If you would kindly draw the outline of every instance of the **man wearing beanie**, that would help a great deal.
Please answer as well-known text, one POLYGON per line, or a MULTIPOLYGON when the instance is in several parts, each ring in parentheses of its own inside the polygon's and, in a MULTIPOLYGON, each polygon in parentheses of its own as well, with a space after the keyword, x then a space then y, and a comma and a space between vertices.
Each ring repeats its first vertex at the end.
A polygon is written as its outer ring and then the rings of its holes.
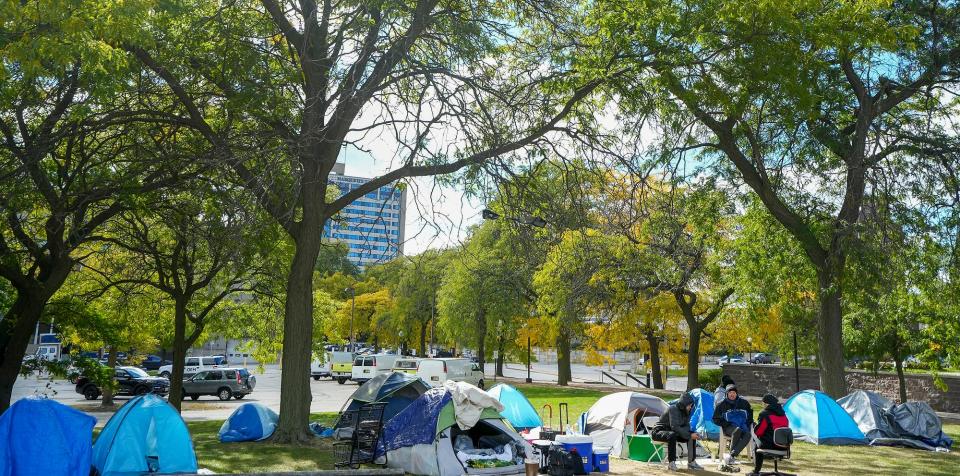
POLYGON ((753 421, 753 411, 751 405, 744 399, 739 396, 737 388, 734 384, 728 384, 725 389, 725 398, 716 406, 713 417, 713 422, 721 428, 725 435, 730 438, 730 453, 724 456, 723 463, 727 465, 736 464, 736 458, 740 453, 750 442, 750 426, 753 421))
MULTIPOLYGON (((770 394, 765 394, 762 400, 767 407, 759 414, 755 433, 760 442, 758 448, 763 449, 783 450, 779 447, 774 443, 774 431, 778 428, 789 427, 789 422, 782 407, 775 396, 770 394)), ((763 461, 763 455, 759 453, 755 453, 755 464, 754 471, 747 476, 759 475, 762 469, 763 461)))
POLYGON ((714 394, 714 408, 716 408, 723 400, 725 398, 727 385, 731 385, 735 384, 734 380, 728 375, 723 375, 721 379, 721 384, 715 389, 714 394))

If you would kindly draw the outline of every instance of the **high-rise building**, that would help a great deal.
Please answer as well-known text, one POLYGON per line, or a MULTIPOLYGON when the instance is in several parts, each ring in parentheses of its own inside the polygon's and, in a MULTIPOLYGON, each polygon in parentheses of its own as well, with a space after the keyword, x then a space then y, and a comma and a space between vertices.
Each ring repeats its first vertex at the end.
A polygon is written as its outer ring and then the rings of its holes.
MULTIPOLYGON (((336 218, 325 225, 323 232, 323 238, 344 242, 348 248, 348 259, 359 267, 386 262, 397 257, 402 251, 404 236, 406 190, 403 185, 397 183, 384 186, 357 199, 341 211, 336 218)), ((344 163, 337 163, 329 177, 330 183, 337 186, 342 194, 355 189, 370 179, 344 175, 344 163)))

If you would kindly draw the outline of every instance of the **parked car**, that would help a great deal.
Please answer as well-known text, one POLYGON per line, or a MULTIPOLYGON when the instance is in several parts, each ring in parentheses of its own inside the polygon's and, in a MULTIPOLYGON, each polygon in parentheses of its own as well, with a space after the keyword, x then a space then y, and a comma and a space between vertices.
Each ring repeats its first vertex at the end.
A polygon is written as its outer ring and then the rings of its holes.
POLYGON ((758 353, 751 357, 750 362, 753 364, 773 364, 773 356, 769 354, 765 353, 758 353))
POLYGON ((421 360, 418 365, 417 374, 420 378, 433 387, 438 387, 448 380, 467 382, 482 389, 484 388, 484 374, 478 363, 471 362, 465 358, 433 358, 421 360))
MULTIPOLYGON (((188 377, 205 370, 212 370, 217 369, 223 366, 226 359, 222 356, 211 356, 207 357, 187 357, 185 361, 184 374, 184 378, 188 377)), ((169 378, 172 373, 172 364, 159 367, 159 376, 169 378)))
POLYGON ((393 366, 398 357, 394 355, 376 354, 371 355, 358 355, 354 360, 352 370, 351 380, 361 384, 380 374, 392 372, 393 366))
POLYGON ((141 362, 140 367, 146 370, 159 370, 161 366, 173 364, 170 360, 164 360, 160 357, 155 355, 149 355, 141 362))
POLYGON ((393 371, 415 375, 416 376, 419 365, 420 359, 407 357, 408 358, 400 358, 396 360, 393 366, 393 371))
POLYGON ((216 396, 222 401, 226 401, 232 398, 241 399, 252 392, 256 384, 256 379, 249 371, 243 368, 219 368, 221 369, 202 371, 195 374, 190 378, 183 381, 182 399, 189 397, 193 400, 197 400, 201 395, 209 395, 216 396))
MULTIPOLYGON (((115 395, 143 395, 151 392, 162 396, 169 393, 169 380, 161 377, 152 377, 140 368, 128 366, 115 367, 114 378, 118 385, 115 395)), ((77 380, 75 389, 77 393, 82 394, 88 400, 96 400, 102 393, 102 389, 86 376, 79 376, 77 380)))
POLYGON ((718 359, 718 364, 723 365, 729 363, 745 363, 743 356, 730 356, 724 355, 718 359))
POLYGON ((352 377, 352 369, 355 356, 352 352, 342 351, 331 352, 331 377, 336 380, 339 384, 343 384, 352 377))
POLYGON ((326 352, 323 361, 319 359, 314 360, 311 364, 311 376, 313 379, 318 381, 322 378, 332 376, 332 352, 326 352))

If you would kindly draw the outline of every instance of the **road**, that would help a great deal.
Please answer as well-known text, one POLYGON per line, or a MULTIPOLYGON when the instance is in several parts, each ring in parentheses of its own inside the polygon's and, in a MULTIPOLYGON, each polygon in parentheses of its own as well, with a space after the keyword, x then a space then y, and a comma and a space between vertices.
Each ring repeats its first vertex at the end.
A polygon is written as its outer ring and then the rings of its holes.
MULTIPOLYGON (((206 396, 195 402, 188 400, 184 403, 183 416, 186 421, 226 419, 234 409, 241 404, 250 401, 259 402, 278 412, 280 405, 280 384, 281 370, 275 365, 268 365, 262 374, 252 367, 251 371, 256 375, 257 383, 255 390, 241 401, 233 400, 222 402, 215 397, 206 396)), ((14 386, 13 401, 33 395, 43 395, 92 414, 98 418, 98 425, 103 425, 112 413, 97 411, 97 402, 86 401, 83 396, 75 392, 74 386, 66 380, 21 376, 14 386)), ((338 412, 356 389, 357 385, 349 382, 343 385, 327 379, 319 381, 310 380, 312 392, 311 412, 338 412)), ((596 382, 613 383, 609 378, 601 376, 600 367, 593 367, 580 364, 572 364, 572 371, 574 382, 596 382)), ((533 363, 531 367, 531 377, 536 382, 548 383, 556 381, 556 364, 533 363)), ((504 372, 506 377, 522 379, 527 377, 526 366, 519 364, 507 364, 504 372)), ((685 378, 674 378, 667 381, 667 390, 683 391, 685 387, 685 378)), ((486 383, 488 387, 494 385, 494 365, 486 364, 486 383)), ((624 381, 623 372, 628 366, 622 365, 611 370, 604 368, 624 381)), ((131 397, 120 396, 115 398, 120 405, 131 397)))

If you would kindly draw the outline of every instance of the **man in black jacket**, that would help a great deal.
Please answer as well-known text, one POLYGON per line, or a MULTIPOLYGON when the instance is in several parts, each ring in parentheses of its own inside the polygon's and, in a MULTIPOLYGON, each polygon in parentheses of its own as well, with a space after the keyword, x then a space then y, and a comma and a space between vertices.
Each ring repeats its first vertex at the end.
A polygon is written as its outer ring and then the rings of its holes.
POLYGON ((753 421, 753 411, 751 405, 744 399, 739 396, 735 385, 731 384, 726 386, 726 396, 715 408, 712 421, 721 428, 725 435, 730 438, 730 452, 724 456, 723 463, 729 465, 737 464, 735 459, 750 442, 750 427, 753 421))
POLYGON ((694 402, 694 398, 685 392, 680 398, 677 403, 670 405, 668 411, 662 415, 660 419, 653 429, 652 440, 667 443, 668 470, 677 471, 676 462, 677 442, 687 443, 687 468, 693 470, 703 470, 702 466, 695 462, 696 454, 695 442, 701 436, 691 430, 690 417, 694 402))

